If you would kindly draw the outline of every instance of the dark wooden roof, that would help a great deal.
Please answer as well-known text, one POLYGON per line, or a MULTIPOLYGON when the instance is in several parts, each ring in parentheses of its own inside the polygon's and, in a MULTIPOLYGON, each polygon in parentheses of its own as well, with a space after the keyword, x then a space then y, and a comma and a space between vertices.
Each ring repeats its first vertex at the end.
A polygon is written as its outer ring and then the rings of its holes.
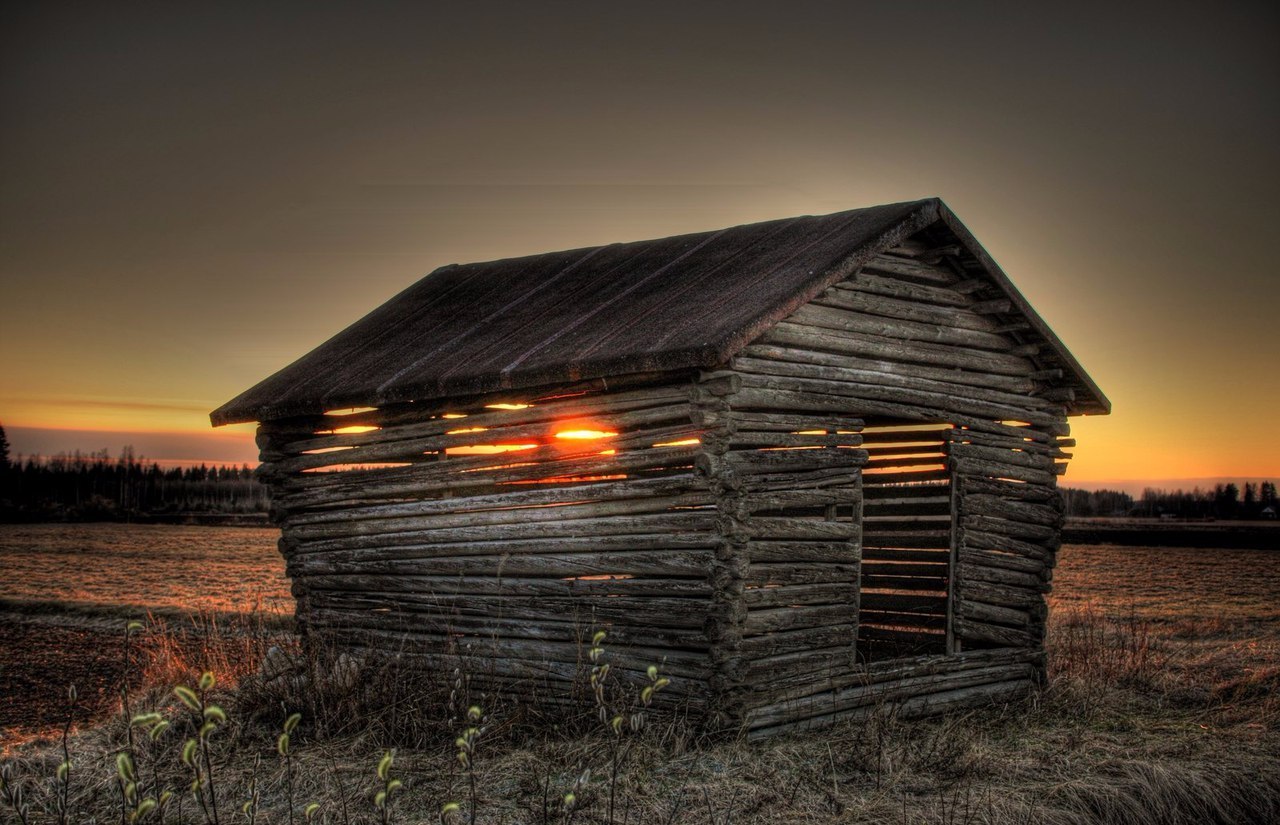
POLYGON ((941 219, 952 224, 1061 356, 1074 375, 1071 385, 1086 387, 1093 398, 1077 399, 1078 412, 1106 412, 1110 404, 1062 345, 940 201, 932 199, 816 216, 798 217, 688 235, 439 268, 322 345, 210 414, 215 425, 316 413, 326 410, 514 389, 632 373, 716 366, 831 284, 847 276, 870 257, 941 219))

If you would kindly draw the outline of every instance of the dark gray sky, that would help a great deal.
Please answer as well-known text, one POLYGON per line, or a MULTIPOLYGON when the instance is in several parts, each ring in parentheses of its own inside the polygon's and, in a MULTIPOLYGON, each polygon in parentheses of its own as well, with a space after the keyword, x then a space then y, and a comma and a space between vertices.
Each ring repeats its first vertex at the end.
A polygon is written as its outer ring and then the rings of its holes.
POLYGON ((959 214, 1114 400, 1114 416, 1075 424, 1081 443, 1069 480, 1280 474, 1276 373, 1280 287, 1273 251, 1280 177, 1280 26, 1274 4, 1080 4, 1036 10, 1026 3, 790 3, 644 4, 622 11, 599 4, 192 4, 7 3, 0 42, 0 417, 19 451, 153 444, 156 459, 251 458, 247 431, 207 435, 204 413, 309 349, 431 269, 448 262, 485 259, 939 195, 959 214))

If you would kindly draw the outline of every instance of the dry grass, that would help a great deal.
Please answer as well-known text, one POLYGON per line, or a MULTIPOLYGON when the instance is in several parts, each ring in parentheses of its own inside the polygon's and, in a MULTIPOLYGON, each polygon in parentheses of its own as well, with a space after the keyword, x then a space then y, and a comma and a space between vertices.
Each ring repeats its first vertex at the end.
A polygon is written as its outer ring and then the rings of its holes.
MULTIPOLYGON (((801 822, 935 823, 1260 823, 1280 820, 1280 656, 1275 633, 1240 620, 1198 625, 1146 618, 1135 611, 1078 603, 1056 612, 1051 628, 1051 676, 1048 688, 1017 704, 929 720, 900 720, 887 708, 866 721, 753 746, 734 740, 702 741, 680 719, 657 718, 637 739, 617 780, 617 823, 772 823, 801 822)), ((258 759, 259 822, 289 822, 275 740, 287 711, 302 710, 305 718, 294 739, 296 817, 312 799, 322 805, 316 819, 345 825, 380 821, 370 798, 379 786, 374 767, 387 746, 399 744, 393 775, 405 782, 389 809, 392 822, 436 822, 444 802, 463 801, 460 821, 467 821, 466 786, 453 746, 469 697, 449 697, 457 675, 445 672, 433 683, 408 679, 392 665, 320 691, 265 687, 243 669, 277 638, 265 625, 257 633, 210 631, 207 644, 194 652, 173 629, 149 633, 136 665, 156 684, 190 683, 198 670, 211 665, 241 679, 215 696, 232 718, 212 739, 225 823, 237 819, 258 759)), ((523 716, 517 705, 486 707, 487 726, 475 757, 479 823, 604 822, 611 734, 594 720, 588 701, 581 714, 558 721, 523 716), (568 809, 562 799, 572 789, 578 798, 568 809)), ((119 799, 112 764, 126 737, 123 721, 116 716, 73 737, 70 803, 78 821, 119 821, 119 799)), ((55 822, 57 743, 33 742, 9 756, 10 772, 26 790, 31 822, 55 822)), ((157 771, 159 788, 184 789, 189 781, 176 754, 187 734, 172 696, 156 690, 144 700, 176 721, 156 742, 140 739, 136 757, 144 778, 157 771)), ((187 794, 181 820, 200 822, 187 794)), ((166 822, 178 822, 176 803, 169 804, 166 822)))

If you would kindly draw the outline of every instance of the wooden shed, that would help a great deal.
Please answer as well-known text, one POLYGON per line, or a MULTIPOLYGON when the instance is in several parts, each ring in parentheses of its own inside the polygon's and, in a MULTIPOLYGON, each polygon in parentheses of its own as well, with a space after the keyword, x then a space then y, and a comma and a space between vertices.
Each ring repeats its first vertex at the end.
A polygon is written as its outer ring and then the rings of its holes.
POLYGON ((212 413, 214 425, 254 421, 302 629, 356 652, 383 651, 436 670, 464 650, 476 677, 504 684, 534 679, 545 696, 562 692, 581 674, 584 638, 603 627, 620 662, 637 670, 663 660, 676 695, 704 717, 761 735, 830 722, 888 700, 923 713, 1007 697, 1032 685, 1042 670, 1046 603, 1062 519, 1056 481, 1068 457, 1068 415, 1108 413, 1109 401, 986 252, 939 199, 929 199, 673 237, 438 269, 299 360, 212 413))

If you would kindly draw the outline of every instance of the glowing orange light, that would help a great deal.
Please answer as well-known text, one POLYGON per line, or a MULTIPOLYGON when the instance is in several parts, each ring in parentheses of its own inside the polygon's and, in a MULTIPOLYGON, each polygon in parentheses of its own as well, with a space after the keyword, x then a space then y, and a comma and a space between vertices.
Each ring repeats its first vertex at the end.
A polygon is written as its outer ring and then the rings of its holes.
POLYGON ((447 435, 454 435, 486 431, 489 428, 483 427, 473 427, 469 428, 464 428, 447 431, 447 435))
POLYGON ((413 466, 409 462, 373 462, 369 463, 337 464, 303 470, 304 473, 330 473, 399 468, 413 466))
POLYGON ((356 434, 374 431, 380 429, 378 426, 357 425, 347 426, 348 427, 337 428, 330 431, 331 434, 356 434))
POLYGON ((447 455, 489 455, 534 449, 540 445, 534 444, 485 444, 483 445, 472 445, 447 448, 445 451, 447 455))
POLYGON ((610 449, 608 450, 604 450, 600 452, 600 455, 609 455, 607 456, 616 455, 617 452, 616 449, 610 449))
MULTIPOLYGON (((504 486, 513 485, 554 484, 561 484, 604 481, 624 480, 629 477, 625 474, 608 474, 604 475, 568 476, 559 476, 527 480, 518 480, 499 483, 504 486)), ((523 465, 510 465, 514 466, 525 466, 523 465)))
POLYGON ((441 416, 441 418, 446 419, 458 419, 467 417, 467 414, 455 413, 446 413, 441 416))
POLYGON ((828 431, 824 430, 806 430, 802 431, 798 431, 792 433, 794 434, 801 435, 826 435, 828 431))
POLYGON ((324 413, 328 416, 344 416, 373 411, 378 409, 375 407, 356 407, 352 408, 329 410, 324 413))
POLYGON ((578 429, 558 432, 555 434, 557 438, 571 440, 591 440, 618 436, 617 432, 597 430, 578 429))
POLYGON ((667 442, 656 443, 652 445, 655 448, 685 446, 696 445, 700 443, 700 439, 696 438, 691 438, 689 439, 685 439, 667 442))
POLYGON ((504 410, 522 410, 534 406, 530 404, 518 403, 497 403, 485 405, 487 409, 504 410))
POLYGON ((561 579, 564 581, 598 581, 627 580, 635 577, 630 574, 596 574, 573 577, 568 577, 561 579))

